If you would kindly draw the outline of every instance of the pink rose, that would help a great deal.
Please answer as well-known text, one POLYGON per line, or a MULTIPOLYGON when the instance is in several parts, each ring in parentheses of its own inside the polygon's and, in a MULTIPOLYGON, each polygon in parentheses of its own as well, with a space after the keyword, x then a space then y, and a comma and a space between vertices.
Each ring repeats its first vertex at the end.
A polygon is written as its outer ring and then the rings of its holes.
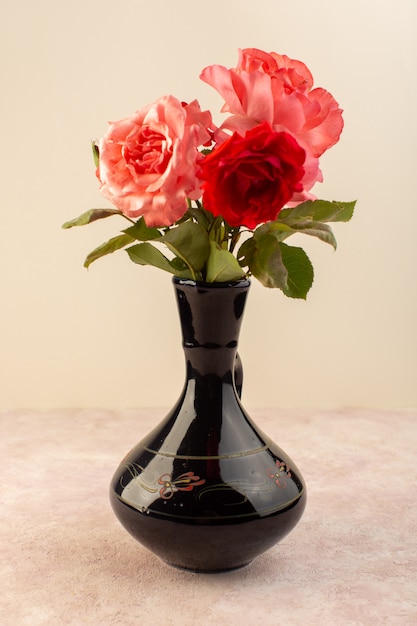
POLYGON ((301 181, 304 175, 304 166, 305 152, 289 133, 272 131, 268 123, 264 122, 251 129, 241 136, 236 132, 207 155, 201 163, 201 176, 203 180, 203 205, 216 216, 221 215, 229 225, 237 227, 243 225, 251 229, 262 223, 276 219, 280 210, 293 197, 294 193, 302 189, 301 181))
POLYGON ((307 192, 317 182, 322 180, 318 159, 324 152, 338 141, 343 127, 342 111, 330 93, 320 88, 313 89, 313 78, 307 67, 303 63, 275 53, 267 53, 260 50, 250 48, 239 51, 238 66, 232 70, 219 65, 213 65, 204 69, 200 77, 218 91, 226 102, 221 111, 231 113, 219 129, 216 137, 219 142, 225 139, 224 131, 236 131, 242 133, 262 121, 267 121, 275 131, 289 132, 306 151, 306 159, 304 165, 303 191, 294 195, 292 204, 313 196, 307 192))
POLYGON ((100 192, 126 215, 133 218, 143 216, 148 226, 169 226, 179 219, 187 210, 186 198, 197 199, 201 196, 200 182, 197 176, 198 162, 201 157, 198 147, 210 141, 211 115, 208 111, 202 112, 197 101, 187 104, 182 103, 173 96, 165 96, 139 110, 131 117, 110 124, 107 134, 98 144, 99 152, 99 164, 97 175, 101 183, 100 192))

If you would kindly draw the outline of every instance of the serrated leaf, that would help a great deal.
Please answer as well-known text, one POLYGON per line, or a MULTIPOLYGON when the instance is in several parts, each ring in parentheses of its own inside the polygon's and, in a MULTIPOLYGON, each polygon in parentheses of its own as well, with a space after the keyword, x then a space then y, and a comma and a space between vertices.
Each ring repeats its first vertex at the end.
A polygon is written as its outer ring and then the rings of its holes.
POLYGON ((288 218, 299 217, 309 218, 316 221, 325 222, 348 222, 352 217, 356 201, 346 202, 319 200, 310 200, 300 204, 295 207, 281 210, 277 221, 287 221, 288 218))
POLYGON ((74 219, 63 224, 61 228, 67 229, 71 228, 75 226, 79 226, 86 225, 97 220, 103 219, 109 217, 113 215, 123 215, 119 210, 115 209, 91 209, 74 219))
POLYGON ((133 262, 142 265, 151 265, 158 268, 172 273, 172 268, 169 259, 162 254, 161 251, 155 248, 152 244, 146 243, 136 244, 126 249, 126 251, 133 262))
POLYGON ((326 243, 330 244, 336 251, 337 243, 334 234, 330 226, 326 224, 319 221, 313 220, 309 221, 295 222, 292 226, 295 232, 299 232, 305 234, 316 237, 326 243))
POLYGON ((168 272, 183 278, 192 278, 191 272, 187 269, 185 270, 181 270, 176 259, 171 261, 157 248, 150 243, 144 242, 145 243, 136 244, 126 249, 126 251, 133 262, 142 265, 149 265, 168 272))
POLYGON ((170 230, 159 240, 166 245, 173 253, 184 261, 190 269, 194 279, 203 267, 207 260, 209 255, 210 249, 208 234, 199 224, 192 222, 185 222, 170 230))
POLYGON ((250 267, 253 259, 254 254, 256 254, 256 247, 255 242, 253 237, 251 237, 244 241, 241 245, 237 253, 237 258, 239 263, 241 267, 250 267))
POLYGON ((274 236, 270 234, 266 234, 253 237, 250 251, 250 255, 247 259, 250 271, 265 287, 274 288, 287 289, 287 279, 288 273, 282 259, 280 244, 274 236))
POLYGON ((274 235, 279 241, 283 241, 295 233, 301 233, 316 237, 325 242, 333 246, 335 250, 337 247, 337 243, 331 227, 324 223, 314 220, 297 217, 293 217, 285 220, 285 222, 273 222, 263 225, 263 227, 268 227, 267 232, 274 235))
POLYGON ((89 253, 84 262, 84 267, 88 268, 93 262, 102 257, 112 253, 123 248, 131 243, 135 239, 125 234, 115 237, 102 244, 89 253))
POLYGON ((236 281, 244 277, 244 273, 235 256, 228 251, 218 247, 218 245, 214 242, 210 242, 210 252, 207 264, 206 282, 221 282, 236 281))
POLYGON ((161 232, 156 228, 147 226, 145 221, 143 217, 140 217, 134 225, 124 230, 123 232, 129 235, 133 238, 140 241, 144 241, 155 240, 161 237, 161 232))
POLYGON ((282 261, 287 271, 287 284, 283 289, 284 294, 292 298, 297 298, 306 299, 307 294, 312 285, 314 277, 314 270, 309 258, 303 249, 298 247, 290 246, 281 242, 279 244, 281 251, 282 261))
POLYGON ((281 289, 288 297, 305 299, 313 281, 314 272, 310 260, 302 248, 289 246, 280 241, 271 233, 257 229, 253 237, 245 241, 240 248, 238 254, 238 260, 242 266, 248 266, 250 271, 265 287, 281 289))

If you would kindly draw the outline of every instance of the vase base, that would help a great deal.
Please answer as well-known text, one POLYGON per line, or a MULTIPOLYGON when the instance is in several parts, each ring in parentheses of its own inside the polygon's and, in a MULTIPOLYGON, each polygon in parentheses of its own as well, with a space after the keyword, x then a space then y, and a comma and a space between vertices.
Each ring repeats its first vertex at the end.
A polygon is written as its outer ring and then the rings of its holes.
POLYGON ((154 517, 135 509, 127 504, 111 489, 110 496, 113 509, 118 519, 128 532, 138 541, 167 564, 178 569, 199 573, 215 573, 231 571, 245 567, 254 559, 283 539, 297 523, 303 512, 306 501, 304 491, 299 498, 284 510, 272 515, 249 520, 231 520, 213 519, 211 523, 193 523, 189 521, 182 522, 176 518, 171 519, 154 517))
POLYGON ((252 561, 251 559, 250 561, 237 565, 229 567, 224 567, 217 569, 194 568, 192 567, 176 565, 167 561, 164 561, 167 565, 176 569, 190 573, 201 574, 215 574, 228 573, 240 570, 248 566, 252 561))

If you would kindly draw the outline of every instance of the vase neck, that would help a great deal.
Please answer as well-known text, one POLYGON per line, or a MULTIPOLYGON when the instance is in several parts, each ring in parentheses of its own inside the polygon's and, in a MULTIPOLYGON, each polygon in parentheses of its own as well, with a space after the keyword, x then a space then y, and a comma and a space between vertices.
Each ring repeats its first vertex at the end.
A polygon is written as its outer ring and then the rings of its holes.
POLYGON ((245 280, 232 283, 220 283, 206 284, 174 279, 185 356, 187 363, 187 377, 197 379, 201 376, 212 375, 232 384, 240 330, 248 291, 251 283, 245 280))

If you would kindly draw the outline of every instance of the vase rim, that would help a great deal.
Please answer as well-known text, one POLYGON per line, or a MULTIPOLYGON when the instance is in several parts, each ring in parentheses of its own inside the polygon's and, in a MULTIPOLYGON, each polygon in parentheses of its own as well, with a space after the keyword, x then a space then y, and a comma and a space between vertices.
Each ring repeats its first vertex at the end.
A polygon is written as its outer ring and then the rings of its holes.
POLYGON ((235 281, 216 282, 212 282, 208 283, 203 281, 198 281, 191 279, 181 278, 177 276, 173 276, 172 281, 175 285, 180 285, 185 286, 202 288, 207 289, 218 289, 239 287, 242 288, 249 288, 251 284, 250 279, 246 278, 235 281))

